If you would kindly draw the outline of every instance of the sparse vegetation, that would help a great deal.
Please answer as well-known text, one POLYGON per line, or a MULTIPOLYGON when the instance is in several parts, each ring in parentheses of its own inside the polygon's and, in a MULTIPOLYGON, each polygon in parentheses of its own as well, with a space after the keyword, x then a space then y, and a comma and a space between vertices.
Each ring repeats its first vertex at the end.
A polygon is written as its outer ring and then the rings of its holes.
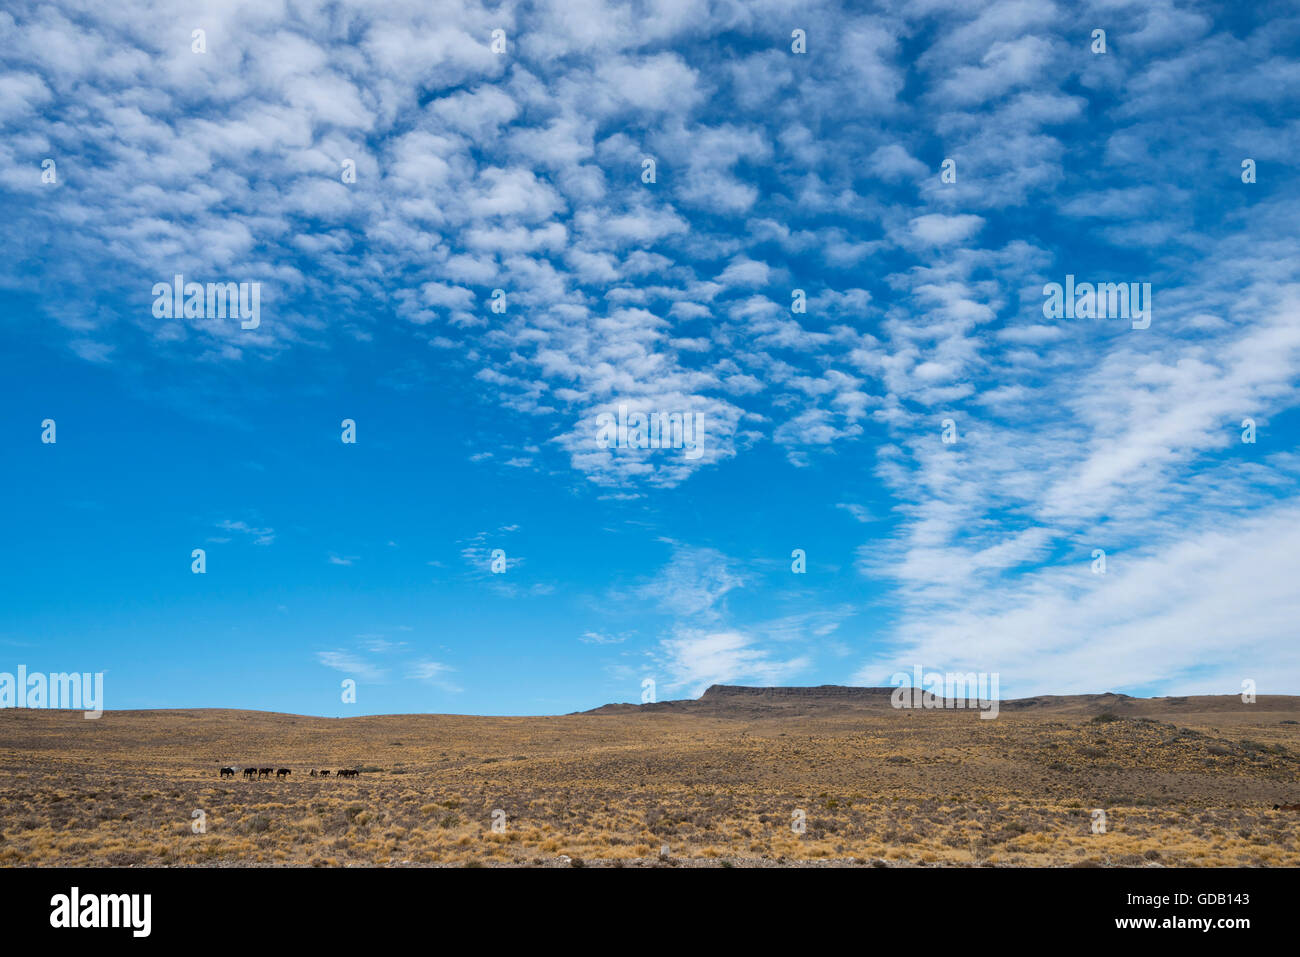
POLYGON ((1300 728, 1275 712, 1178 712, 1102 721, 1083 713, 1005 714, 994 722, 954 712, 901 715, 887 708, 730 716, 643 712, 536 719, 412 716, 332 720, 232 712, 107 713, 97 723, 56 712, 0 711, 0 865, 529 866, 777 866, 1039 865, 1300 866, 1300 815, 1272 812, 1272 804, 1300 801, 1300 728), (288 781, 221 781, 217 767, 246 761, 295 768, 288 781), (309 778, 310 767, 361 767, 357 779, 309 778), (1093 808, 1106 810, 1106 833, 1092 834, 1093 808), (206 815, 206 833, 191 831, 193 809, 206 815), (506 811, 505 832, 491 829, 496 808, 506 811), (807 818, 803 833, 791 829, 796 808, 807 818))

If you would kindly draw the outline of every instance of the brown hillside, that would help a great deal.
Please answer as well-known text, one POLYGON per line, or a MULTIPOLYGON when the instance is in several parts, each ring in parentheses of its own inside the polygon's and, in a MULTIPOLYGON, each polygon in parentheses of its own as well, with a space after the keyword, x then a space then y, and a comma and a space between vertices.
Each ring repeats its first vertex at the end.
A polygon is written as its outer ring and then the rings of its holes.
POLYGON ((954 864, 1300 865, 1300 814, 1272 811, 1273 805, 1300 802, 1300 698, 1266 695, 1250 706, 1231 696, 1142 699, 1113 695, 1045 697, 1003 702, 996 721, 967 710, 894 710, 886 688, 740 688, 718 685, 694 701, 607 707, 592 713, 545 717, 402 715, 337 719, 226 710, 107 711, 98 721, 56 711, 0 710, 0 865, 175 864, 181 865, 554 863, 568 858, 658 866, 663 845, 674 862, 954 864), (220 779, 221 765, 291 767, 288 781, 220 779), (311 768, 360 768, 356 779, 310 778, 311 768), (1093 833, 1095 810, 1105 811, 1106 832, 1093 833), (492 831, 493 811, 505 812, 505 831, 492 831), (193 833, 194 810, 203 811, 206 832, 193 833))

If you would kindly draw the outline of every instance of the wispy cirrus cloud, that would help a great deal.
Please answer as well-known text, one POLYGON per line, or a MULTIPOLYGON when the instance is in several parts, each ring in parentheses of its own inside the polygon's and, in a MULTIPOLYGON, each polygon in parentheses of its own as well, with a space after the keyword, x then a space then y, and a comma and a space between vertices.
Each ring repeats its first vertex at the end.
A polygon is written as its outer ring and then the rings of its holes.
POLYGON ((358 679, 376 682, 384 681, 388 675, 387 670, 374 664, 357 653, 344 650, 329 650, 317 652, 317 659, 320 664, 358 679))
POLYGON ((662 641, 659 648, 660 658, 667 677, 663 684, 666 689, 684 689, 687 695, 696 697, 712 684, 739 683, 749 682, 762 685, 788 684, 811 664, 807 657, 779 658, 759 646, 754 638, 737 631, 711 632, 684 631, 662 641))
POLYGON ((411 663, 408 667, 405 677, 410 680, 420 681, 451 693, 460 693, 463 689, 450 680, 449 675, 456 671, 451 666, 431 660, 422 660, 411 663))
POLYGON ((251 539, 253 544, 263 546, 272 544, 275 540, 275 530, 271 528, 255 527, 243 521, 224 520, 218 523, 216 527, 224 531, 239 534, 251 539))

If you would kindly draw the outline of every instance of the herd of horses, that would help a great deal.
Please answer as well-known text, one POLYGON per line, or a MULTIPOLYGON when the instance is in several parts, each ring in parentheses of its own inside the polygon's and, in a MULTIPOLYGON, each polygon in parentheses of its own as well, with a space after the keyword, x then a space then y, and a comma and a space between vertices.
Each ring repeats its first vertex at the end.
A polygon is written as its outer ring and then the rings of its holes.
MULTIPOLYGON (((243 769, 243 776, 249 780, 265 778, 270 778, 273 773, 277 779, 284 779, 291 775, 291 769, 284 768, 274 769, 269 767, 263 768, 249 767, 243 769)), ((333 773, 336 778, 351 778, 359 776, 359 771, 355 769, 340 769, 333 773)), ((220 778, 234 778, 237 773, 237 768, 226 766, 219 769, 220 778)), ((1272 810, 1291 811, 1300 811, 1300 804, 1289 804, 1283 805, 1275 804, 1272 810)), ((309 772, 311 777, 330 777, 332 772, 328 770, 319 770, 313 769, 309 772)))
MULTIPOLYGON (((286 768, 273 769, 269 767, 265 768, 247 767, 242 772, 244 777, 250 780, 264 778, 270 778, 272 774, 278 779, 284 779, 291 775, 292 771, 286 768)), ((342 778, 359 777, 359 771, 354 769, 340 769, 333 773, 335 777, 342 778)), ((234 778, 237 773, 237 768, 226 766, 219 769, 220 778, 234 778)), ((332 772, 328 770, 320 770, 312 769, 309 775, 313 777, 330 777, 332 772)))

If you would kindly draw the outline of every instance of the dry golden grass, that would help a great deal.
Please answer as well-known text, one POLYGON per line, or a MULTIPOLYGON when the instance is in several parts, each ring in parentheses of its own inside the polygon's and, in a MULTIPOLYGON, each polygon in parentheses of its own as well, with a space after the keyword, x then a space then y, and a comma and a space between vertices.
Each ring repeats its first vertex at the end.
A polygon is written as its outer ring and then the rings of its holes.
POLYGON ((974 712, 896 712, 889 709, 735 717, 661 711, 531 718, 400 716, 330 719, 230 711, 108 712, 98 722, 59 712, 0 711, 0 865, 482 865, 578 863, 658 864, 666 843, 672 864, 873 863, 899 864, 1294 866, 1300 863, 1300 815, 1271 811, 1272 804, 1300 801, 1300 731, 1293 704, 1275 711, 1262 705, 1160 714, 1099 722, 1085 712, 1043 710, 981 721, 974 712), (216 769, 223 764, 292 767, 289 781, 219 780, 216 769), (310 778, 311 768, 370 768, 355 780, 310 778), (1106 834, 1092 833, 1093 808, 1106 812, 1106 834), (206 833, 193 833, 194 810, 204 811, 206 833), (497 808, 507 815, 504 834, 491 829, 497 808), (805 832, 791 830, 796 809, 806 816, 805 832))

